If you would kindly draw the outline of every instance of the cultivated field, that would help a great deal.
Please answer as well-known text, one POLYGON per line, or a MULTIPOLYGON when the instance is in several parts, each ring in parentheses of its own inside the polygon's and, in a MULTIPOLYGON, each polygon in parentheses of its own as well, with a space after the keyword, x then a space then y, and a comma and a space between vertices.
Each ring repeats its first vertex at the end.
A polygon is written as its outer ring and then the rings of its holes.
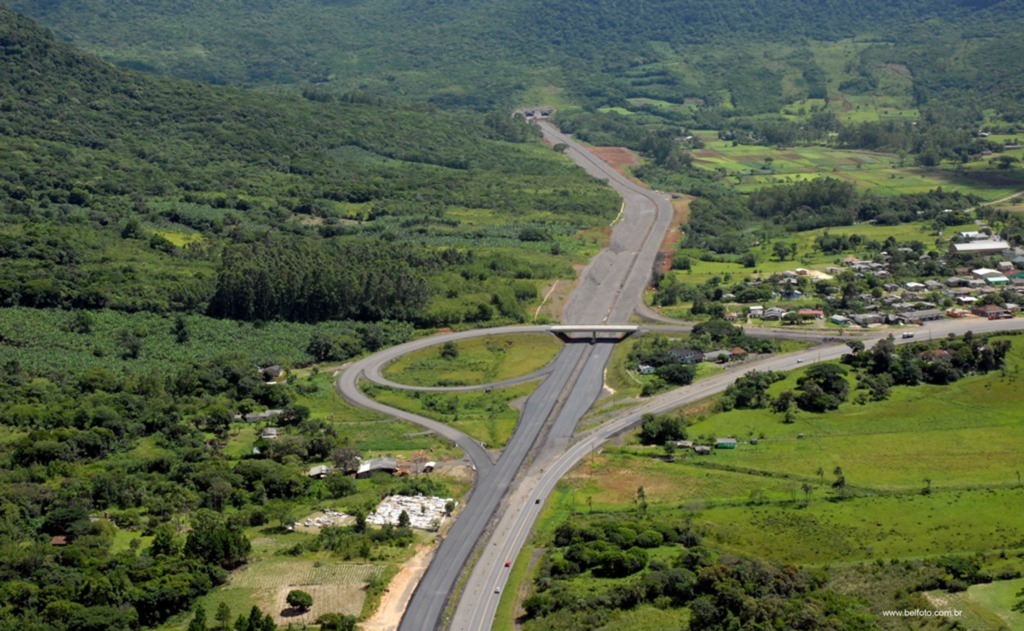
POLYGON ((279 626, 310 624, 323 613, 344 613, 358 616, 361 612, 365 596, 364 586, 384 571, 384 566, 371 564, 342 563, 326 558, 319 560, 270 557, 252 562, 242 569, 233 573, 225 586, 216 590, 203 600, 210 617, 215 612, 220 602, 226 602, 232 609, 233 618, 241 614, 247 614, 253 603, 272 615, 279 626), (301 589, 313 597, 313 606, 308 612, 300 613, 289 608, 285 601, 286 594, 293 589, 301 589))

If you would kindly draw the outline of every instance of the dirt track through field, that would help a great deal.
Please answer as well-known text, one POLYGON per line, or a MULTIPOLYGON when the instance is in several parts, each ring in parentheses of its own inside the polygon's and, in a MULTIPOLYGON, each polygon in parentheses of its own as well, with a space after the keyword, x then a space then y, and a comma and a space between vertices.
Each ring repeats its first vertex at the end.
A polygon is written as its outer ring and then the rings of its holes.
POLYGON ((422 546, 410 560, 405 563, 390 583, 387 591, 383 596, 377 610, 373 616, 359 625, 363 631, 393 631, 397 629, 414 590, 418 584, 433 557, 436 546, 422 546))

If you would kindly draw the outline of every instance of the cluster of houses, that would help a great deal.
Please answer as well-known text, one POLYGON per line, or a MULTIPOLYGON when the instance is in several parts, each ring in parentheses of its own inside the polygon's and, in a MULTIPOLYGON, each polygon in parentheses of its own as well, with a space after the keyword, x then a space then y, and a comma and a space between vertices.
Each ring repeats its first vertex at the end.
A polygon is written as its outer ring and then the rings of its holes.
MULTIPOLYGON (((710 455, 712 452, 712 445, 696 444, 694 441, 686 440, 675 441, 675 446, 680 449, 692 450, 696 455, 710 455)), ((736 449, 738 443, 736 438, 732 437, 726 437, 722 438, 717 438, 713 449, 736 449)), ((756 439, 751 442, 756 444, 756 439)))
MULTIPOLYGON (((1013 317, 1019 309, 1018 304, 978 304, 987 295, 994 294, 1006 288, 1018 288, 1024 292, 1024 251, 1012 248, 1008 242, 991 238, 985 232, 961 232, 958 236, 965 242, 951 244, 951 250, 1004 257, 993 268, 983 267, 973 269, 966 267, 955 267, 953 276, 943 279, 932 279, 902 283, 887 282, 882 285, 885 295, 867 292, 856 297, 865 307, 861 313, 834 313, 827 320, 840 326, 855 325, 863 327, 885 324, 917 324, 949 317, 984 317, 992 319, 1013 317), (928 300, 935 292, 947 298, 942 306, 928 300)), ((804 277, 826 279, 847 269, 858 275, 886 279, 892 276, 887 262, 869 261, 849 257, 843 260, 844 267, 828 266, 823 274, 803 269, 784 272, 776 279, 782 288, 773 295, 783 299, 797 299, 803 296, 798 289, 804 277)), ((792 321, 825 320, 824 310, 807 308, 789 309, 779 306, 748 306, 747 321, 792 321)))

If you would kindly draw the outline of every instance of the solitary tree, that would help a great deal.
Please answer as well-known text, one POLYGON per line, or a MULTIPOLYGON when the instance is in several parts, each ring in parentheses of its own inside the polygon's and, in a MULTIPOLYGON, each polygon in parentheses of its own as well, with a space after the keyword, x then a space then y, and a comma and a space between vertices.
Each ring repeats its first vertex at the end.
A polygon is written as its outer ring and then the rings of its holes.
POLYGON ((303 611, 307 611, 312 607, 313 601, 312 596, 306 592, 301 590, 291 590, 286 597, 286 601, 289 606, 303 611))
POLYGON ((667 460, 672 461, 674 457, 676 450, 676 445, 674 441, 666 441, 663 447, 664 447, 665 455, 667 460))
POLYGON ((833 472, 836 478, 831 487, 836 490, 840 498, 845 498, 845 490, 847 485, 846 480, 841 467, 837 466, 833 472))
POLYGON ((456 359, 459 355, 459 349, 457 344, 451 340, 443 344, 439 353, 442 358, 452 360, 456 359))
POLYGON ((402 528, 408 528, 410 525, 410 517, 407 511, 402 510, 398 518, 398 526, 402 528))
POLYGON ((800 487, 805 495, 805 504, 809 504, 809 497, 813 490, 813 486, 806 482, 800 487))
POLYGON ((187 321, 180 314, 175 320, 173 331, 176 340, 178 344, 186 344, 190 339, 191 333, 187 321))
POLYGON ((646 493, 644 487, 640 486, 637 490, 636 495, 635 502, 637 505, 639 512, 645 516, 648 506, 646 499, 646 493))
POLYGON ((215 617, 218 623, 218 628, 222 631, 227 631, 231 622, 231 611, 229 605, 225 602, 221 602, 218 606, 215 617))
POLYGON ((207 631, 206 614, 205 610, 202 606, 198 606, 193 617, 188 626, 188 631, 207 631))

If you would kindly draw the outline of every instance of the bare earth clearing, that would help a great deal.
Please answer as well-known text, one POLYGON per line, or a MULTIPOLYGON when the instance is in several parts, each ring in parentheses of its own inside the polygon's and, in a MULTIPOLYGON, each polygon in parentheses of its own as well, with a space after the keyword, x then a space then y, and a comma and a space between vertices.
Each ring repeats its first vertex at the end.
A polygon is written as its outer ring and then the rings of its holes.
POLYGON ((640 166, 640 161, 636 153, 629 149, 622 147, 588 147, 588 150, 599 157, 621 173, 628 175, 625 171, 626 167, 640 166))
POLYGON ((436 547, 432 545, 423 545, 417 551, 414 557, 404 564, 401 569, 391 581, 387 590, 382 597, 379 607, 372 617, 359 625, 363 631, 393 631, 397 629, 413 592, 433 557, 436 547))

